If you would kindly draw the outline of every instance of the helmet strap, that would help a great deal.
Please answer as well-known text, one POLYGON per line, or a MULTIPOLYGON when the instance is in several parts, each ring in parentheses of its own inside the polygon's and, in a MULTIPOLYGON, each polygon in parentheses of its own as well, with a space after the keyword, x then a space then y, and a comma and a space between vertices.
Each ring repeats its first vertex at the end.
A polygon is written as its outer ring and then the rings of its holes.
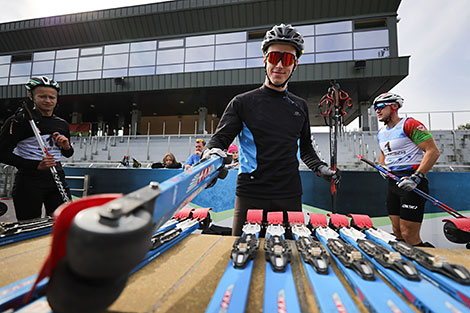
POLYGON ((386 118, 388 119, 384 121, 384 124, 387 125, 391 122, 393 114, 399 110, 392 107, 394 106, 390 105, 390 108, 391 112, 388 118, 386 118))
POLYGON ((268 79, 269 84, 275 87, 279 88, 283 88, 285 86, 292 76, 296 68, 296 65, 294 65, 294 67, 289 77, 281 84, 274 84, 271 80, 268 74, 267 69, 267 64, 265 61, 265 67, 264 65, 266 76, 268 79))

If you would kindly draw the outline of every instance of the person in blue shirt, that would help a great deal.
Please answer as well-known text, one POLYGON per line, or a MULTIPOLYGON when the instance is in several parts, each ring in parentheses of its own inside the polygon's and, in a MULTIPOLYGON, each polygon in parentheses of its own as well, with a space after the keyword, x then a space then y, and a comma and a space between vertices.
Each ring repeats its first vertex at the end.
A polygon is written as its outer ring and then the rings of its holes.
POLYGON ((206 144, 206 142, 202 139, 196 139, 195 146, 195 150, 193 154, 191 154, 191 155, 184 164, 184 168, 185 170, 191 167, 195 164, 199 162, 201 158, 202 152, 203 151, 206 144))

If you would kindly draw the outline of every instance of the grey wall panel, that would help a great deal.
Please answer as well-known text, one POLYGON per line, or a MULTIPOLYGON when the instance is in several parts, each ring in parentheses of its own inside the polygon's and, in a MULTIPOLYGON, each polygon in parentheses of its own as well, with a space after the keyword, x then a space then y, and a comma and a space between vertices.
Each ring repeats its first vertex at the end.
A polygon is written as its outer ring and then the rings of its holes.
MULTIPOLYGON (((184 73, 148 76, 126 77, 123 85, 116 85, 113 78, 105 79, 71 81, 63 82, 61 95, 77 95, 141 91, 164 90, 187 88, 199 88, 249 85, 263 83, 265 74, 264 68, 246 69, 184 73)), ((342 80, 359 79, 365 79, 377 77, 383 78, 392 77, 402 78, 408 76, 409 64, 409 57, 402 57, 398 58, 391 58, 371 60, 367 60, 365 68, 358 70, 354 68, 354 61, 300 65, 293 76, 291 81, 295 83, 328 81, 334 79, 342 80)), ((26 95, 24 85, 13 85, 9 86, 0 86, 0 99, 20 98, 26 95)))

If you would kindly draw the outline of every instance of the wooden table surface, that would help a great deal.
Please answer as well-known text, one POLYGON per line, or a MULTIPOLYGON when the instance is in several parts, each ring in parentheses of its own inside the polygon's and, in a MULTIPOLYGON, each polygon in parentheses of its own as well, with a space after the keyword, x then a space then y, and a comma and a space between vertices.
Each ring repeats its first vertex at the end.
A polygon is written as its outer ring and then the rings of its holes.
MULTIPOLYGON (((109 308, 109 312, 181 312, 185 313, 204 312, 228 263, 231 249, 236 237, 193 234, 174 246, 129 278, 127 286, 115 303, 109 308)), ((37 273, 48 253, 51 237, 45 236, 29 240, 0 248, 0 287, 4 286, 37 273)), ((262 241, 255 260, 246 313, 262 312, 265 269, 265 259, 262 241)), ((298 291, 302 311, 311 313, 318 312, 317 306, 309 286, 294 243, 291 242, 293 257, 292 267, 298 291)), ((470 269, 470 250, 460 249, 444 250, 446 249, 426 249, 436 255, 445 256, 449 262, 463 265, 470 269)), ((341 280, 362 312, 368 312, 346 282, 344 278, 340 273, 341 280)), ((339 274, 338 268, 333 263, 333 269, 339 274)))

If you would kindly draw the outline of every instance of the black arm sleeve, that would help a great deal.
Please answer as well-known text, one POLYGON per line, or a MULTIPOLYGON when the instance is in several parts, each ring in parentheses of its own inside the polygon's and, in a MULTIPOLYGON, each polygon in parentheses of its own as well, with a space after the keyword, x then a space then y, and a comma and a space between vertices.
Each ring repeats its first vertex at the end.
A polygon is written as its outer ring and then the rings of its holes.
POLYGON ((70 149, 68 150, 61 149, 61 152, 64 157, 68 158, 72 156, 74 152, 74 150, 72 146, 70 136, 69 126, 67 123, 67 130, 66 130, 64 135, 69 141, 70 149))
POLYGON ((218 125, 215 133, 212 137, 208 144, 206 145, 206 149, 219 148, 223 150, 228 148, 228 147, 233 141, 236 136, 241 132, 243 125, 242 121, 240 117, 240 109, 241 105, 237 97, 231 100, 231 101, 226 108, 218 125))
POLYGON ((300 154, 302 161, 306 164, 308 168, 314 171, 321 165, 328 165, 321 161, 315 151, 312 144, 311 137, 310 125, 308 117, 309 117, 307 105, 303 104, 303 108, 306 115, 305 121, 302 128, 301 132, 300 143, 300 154))
POLYGON ((14 166, 19 169, 36 169, 40 161, 35 160, 31 160, 25 159, 13 153, 13 151, 18 143, 24 135, 25 132, 32 132, 30 126, 26 120, 19 122, 14 119, 14 115, 6 120, 0 132, 0 162, 3 163, 14 166))

